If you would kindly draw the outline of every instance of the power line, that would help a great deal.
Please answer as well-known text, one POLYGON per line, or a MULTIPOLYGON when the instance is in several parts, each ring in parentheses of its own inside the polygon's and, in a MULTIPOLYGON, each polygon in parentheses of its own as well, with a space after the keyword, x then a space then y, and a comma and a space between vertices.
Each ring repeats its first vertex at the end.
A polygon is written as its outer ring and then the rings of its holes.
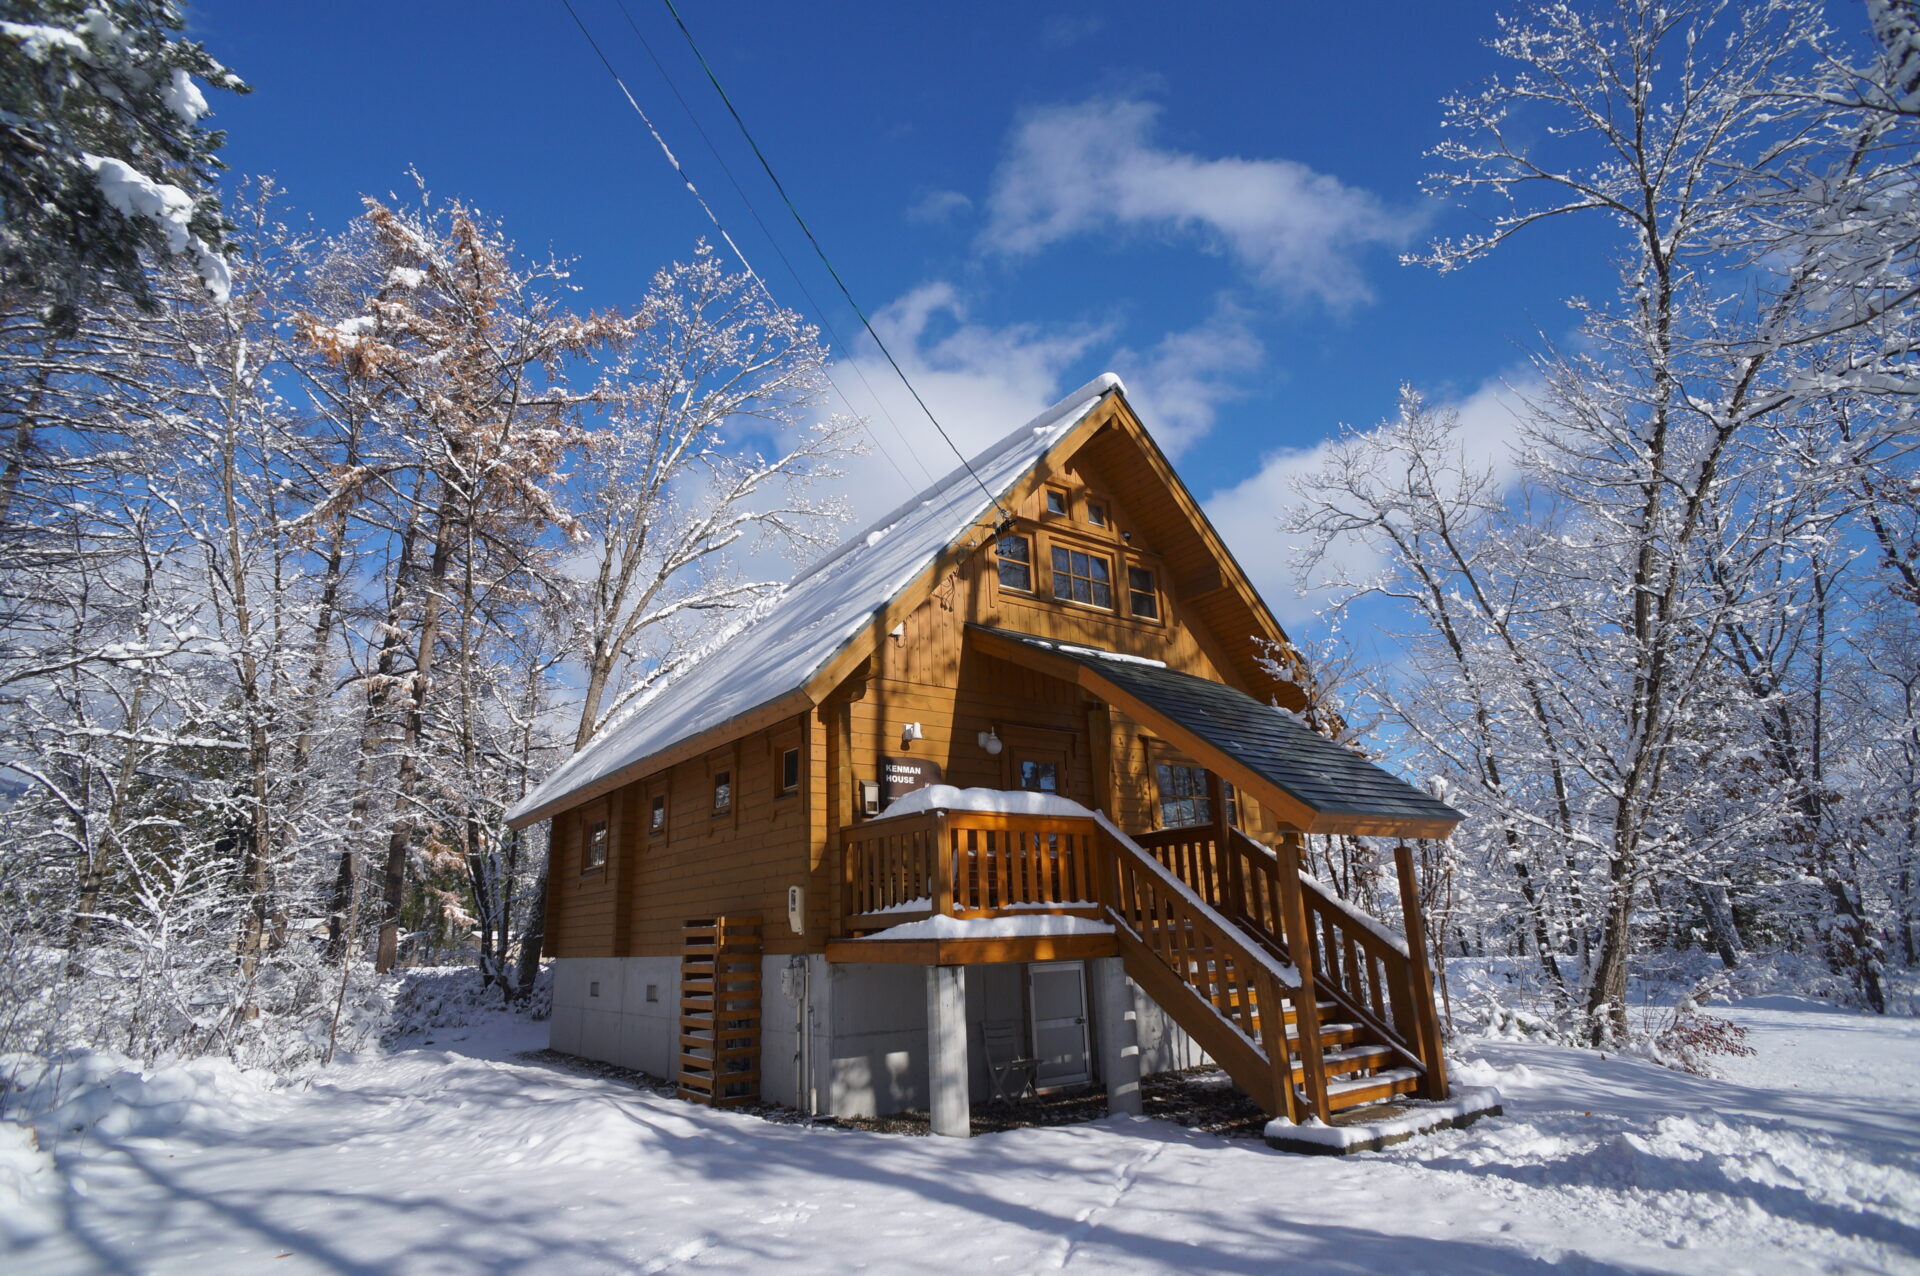
MULTIPOLYGON (((937 478, 927 467, 867 377, 859 361, 852 357, 851 346, 842 339, 830 319, 759 214, 753 200, 741 185, 668 70, 634 19, 625 0, 617 0, 619 9, 636 38, 751 217, 824 328, 835 347, 847 352, 849 365, 860 380, 873 404, 929 484, 937 478)), ((859 415, 835 382, 834 387, 850 414, 859 415)))
MULTIPOLYGON (((775 310, 780 308, 761 276, 753 269, 745 254, 726 229, 655 125, 636 99, 574 7, 570 0, 560 0, 563 5, 633 110, 643 123, 669 163, 740 263, 745 272, 759 287, 775 310)), ((914 490, 919 490, 857 412, 853 413, 886 460, 907 487, 914 490)), ((851 404, 846 404, 851 413, 851 404)))
POLYGON ((992 491, 987 488, 967 458, 954 443, 884 342, 828 257, 818 239, 805 221, 702 52, 672 0, 662 0, 702 68, 773 185, 847 302, 859 318, 863 326, 928 419, 993 505, 1007 518, 1012 517, 992 491))

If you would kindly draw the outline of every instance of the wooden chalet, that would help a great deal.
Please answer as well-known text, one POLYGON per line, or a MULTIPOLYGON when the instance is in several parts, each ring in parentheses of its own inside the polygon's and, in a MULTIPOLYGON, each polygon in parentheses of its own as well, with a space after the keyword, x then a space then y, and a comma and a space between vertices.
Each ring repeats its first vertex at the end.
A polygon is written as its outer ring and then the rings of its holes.
MULTIPOLYGON (((1271 1113, 1301 1121, 1399 1095, 1445 1098, 1447 1082, 1425 955, 1300 871, 1302 834, 1446 837, 1458 812, 1299 724, 1300 690, 1270 674, 1262 655, 1291 659, 1286 637, 1110 376, 1095 381, 855 537, 796 580, 765 610, 599 735, 509 814, 515 827, 553 821, 546 943, 557 964, 553 1048, 677 1078, 684 1096, 718 1103, 763 1098, 840 1116, 929 1108, 936 1132, 965 1135, 971 1102, 1041 1088, 1103 1082, 1116 1110, 1138 1111, 1140 1072, 1213 1060, 1271 1113)), ((1397 856, 1406 925, 1421 925, 1405 846, 1397 856)))

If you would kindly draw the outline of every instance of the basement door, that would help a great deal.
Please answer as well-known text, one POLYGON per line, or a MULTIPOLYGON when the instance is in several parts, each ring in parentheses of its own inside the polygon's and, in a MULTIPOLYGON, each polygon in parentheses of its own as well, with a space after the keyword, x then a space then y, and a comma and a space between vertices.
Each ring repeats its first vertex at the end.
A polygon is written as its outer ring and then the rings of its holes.
POLYGON ((1036 1089, 1085 1083, 1091 1079, 1084 965, 1078 961, 1029 964, 1029 1004, 1031 1009, 1033 1054, 1036 1060, 1034 1083, 1036 1089))

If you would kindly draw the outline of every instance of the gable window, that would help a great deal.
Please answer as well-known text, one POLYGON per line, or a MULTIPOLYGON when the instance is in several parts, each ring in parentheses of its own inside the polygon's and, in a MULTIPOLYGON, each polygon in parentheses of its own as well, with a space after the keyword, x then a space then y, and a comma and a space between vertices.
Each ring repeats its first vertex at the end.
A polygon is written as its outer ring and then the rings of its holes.
POLYGON ((1065 516, 1068 512, 1068 498, 1066 493, 1058 489, 1049 488, 1046 492, 1046 509, 1049 514, 1065 516))
POLYGON ((1103 527, 1107 526, 1107 514, 1104 504, 1090 500, 1086 504, 1086 521, 1095 526, 1103 527))
POLYGON ((583 872, 605 867, 607 857, 609 834, 608 822, 604 819, 590 822, 586 825, 584 842, 583 863, 583 872))
POLYGON ((1105 557, 1057 546, 1052 549, 1052 591, 1055 598, 1109 609, 1113 606, 1111 584, 1111 565, 1105 557))
POLYGON ((1127 570, 1129 606, 1130 615, 1145 619, 1159 619, 1157 592, 1154 574, 1150 569, 1129 566, 1127 570))
POLYGON ((1207 792, 1207 772, 1199 767, 1180 764, 1161 763, 1157 768, 1158 789, 1161 827, 1166 828, 1211 824, 1213 820, 1212 804, 1207 792))
POLYGON ((789 794, 798 790, 800 779, 800 750, 796 748, 788 748, 782 753, 780 776, 780 794, 789 794))
POLYGON ((714 774, 713 805, 713 814, 719 815, 728 813, 731 809, 732 787, 730 771, 719 771, 714 774))
POLYGON ((667 825, 667 800, 665 794, 658 794, 651 799, 648 828, 650 836, 659 836, 665 833, 667 825))
POLYGON ((1001 586, 1022 591, 1032 592, 1032 547, 1030 539, 1023 536, 1009 535, 999 538, 996 548, 998 578, 1001 586))

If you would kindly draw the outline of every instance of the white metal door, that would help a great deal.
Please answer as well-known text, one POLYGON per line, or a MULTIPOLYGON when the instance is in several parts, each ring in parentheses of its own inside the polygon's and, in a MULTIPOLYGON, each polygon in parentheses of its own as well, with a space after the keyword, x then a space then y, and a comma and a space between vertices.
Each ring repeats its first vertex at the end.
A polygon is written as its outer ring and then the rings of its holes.
POLYGON ((1091 1080, 1084 970, 1082 961, 1031 964, 1028 969, 1036 1089, 1082 1083, 1091 1080))

